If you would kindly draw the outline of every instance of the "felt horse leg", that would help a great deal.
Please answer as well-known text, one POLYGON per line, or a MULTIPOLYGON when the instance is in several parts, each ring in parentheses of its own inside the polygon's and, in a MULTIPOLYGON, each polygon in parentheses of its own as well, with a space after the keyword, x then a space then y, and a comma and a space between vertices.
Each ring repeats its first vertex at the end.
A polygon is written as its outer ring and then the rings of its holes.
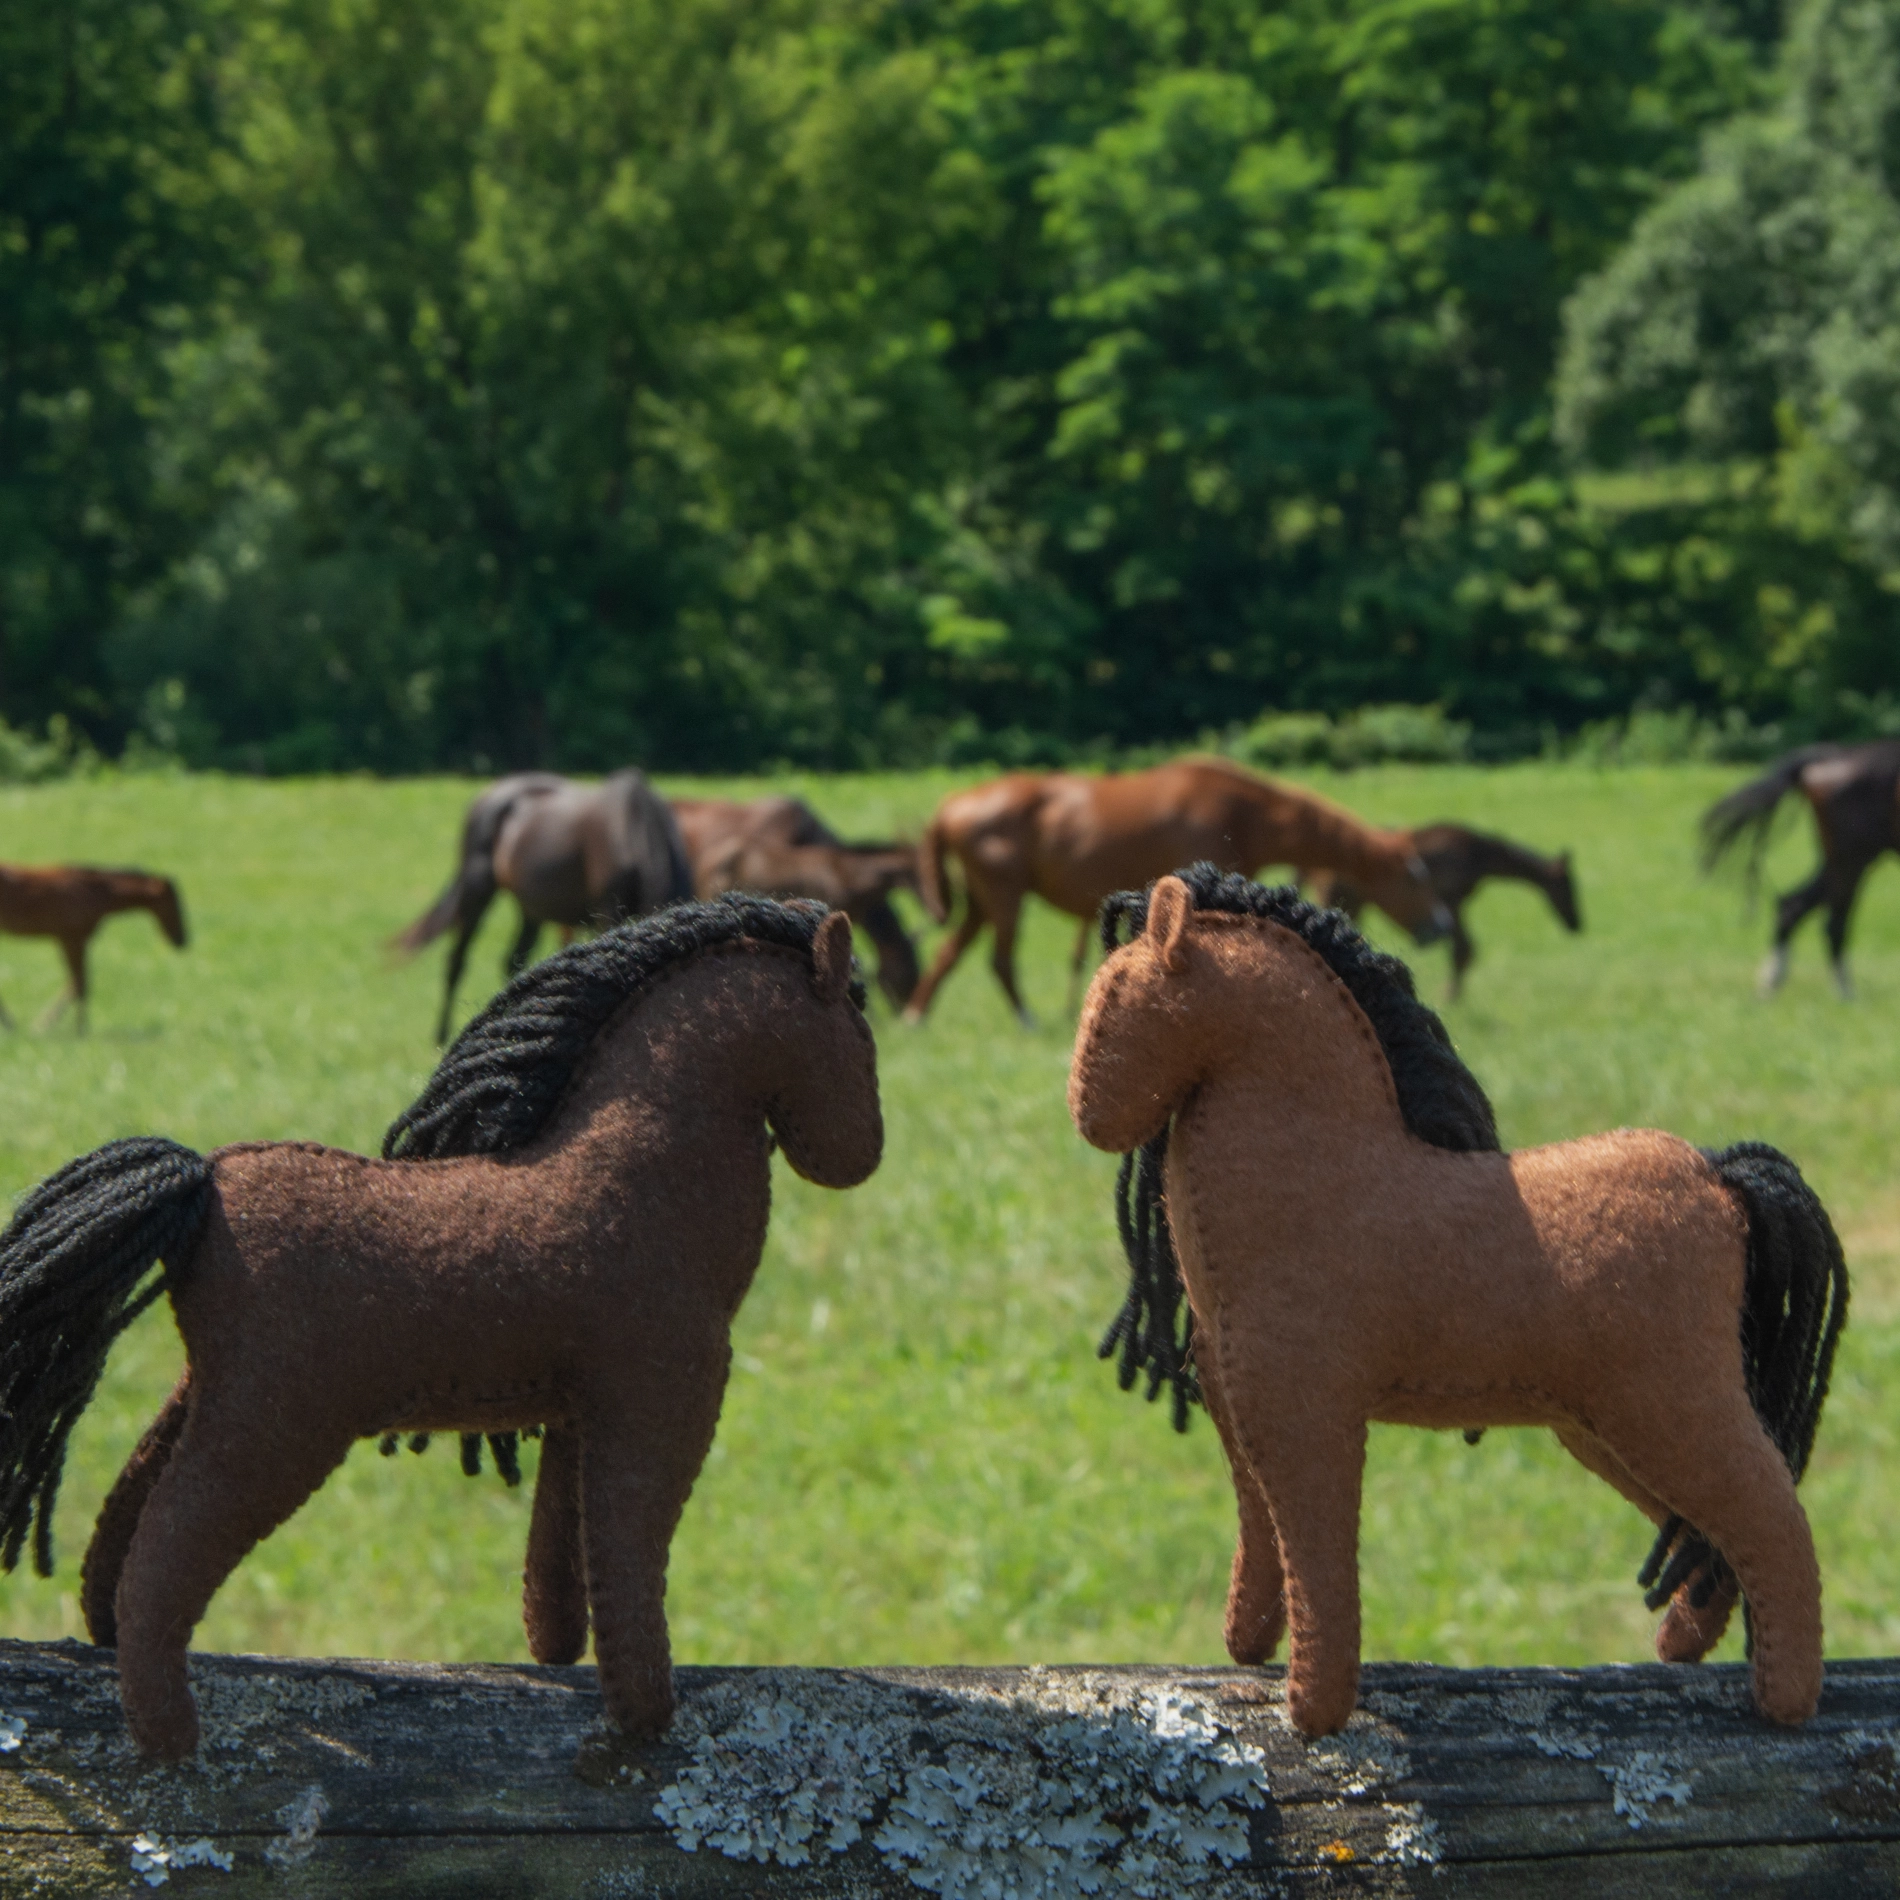
POLYGON ((713 1437, 724 1385, 725 1354, 681 1352, 675 1340, 675 1360, 691 1362, 698 1376, 684 1376, 677 1364, 671 1378, 660 1367, 629 1368, 615 1405, 587 1408, 579 1425, 583 1548, 602 1700, 608 1717, 632 1739, 651 1739, 668 1727, 675 1707, 664 1599, 667 1560, 673 1532, 713 1437), (652 1395, 647 1404, 628 1404, 628 1388, 652 1395))
POLYGON ((142 1512, 175 1447, 187 1417, 191 1373, 187 1369, 129 1459, 103 1504, 81 1570, 81 1606, 90 1639, 104 1648, 117 1646, 115 1599, 123 1567, 142 1512))
POLYGON ((1290 1633, 1287 1699, 1290 1720, 1306 1735, 1333 1733, 1345 1725, 1356 1703, 1359 1668, 1360 1622, 1357 1553, 1366 1435, 1364 1419, 1324 1420, 1277 1435, 1262 1471, 1278 1536, 1290 1633))
MULTIPOLYGON (((1658 1659, 1667 1662, 1699 1662, 1719 1641, 1726 1628, 1739 1594, 1732 1579, 1718 1586, 1699 1610, 1690 1599, 1703 1580, 1700 1572, 1686 1580, 1673 1597, 1655 1638, 1658 1659)), ((1579 1426, 1557 1429, 1556 1436, 1573 1457, 1623 1495, 1659 1527, 1671 1515, 1667 1506, 1639 1483, 1602 1442, 1579 1426)))
POLYGON ((1265 1490, 1249 1464, 1231 1420, 1214 1371, 1215 1353, 1207 1350, 1196 1363, 1202 1396, 1222 1440, 1237 1497, 1239 1524, 1225 1615, 1224 1640, 1231 1659, 1241 1665, 1258 1665, 1271 1659, 1286 1628, 1285 1591, 1277 1534, 1265 1490))
POLYGON ((1607 1435, 1616 1456, 1632 1456, 1661 1495, 1719 1549, 1737 1576, 1753 1616, 1753 1687, 1756 1706, 1767 1719, 1795 1725, 1809 1718, 1817 1707, 1822 1678, 1820 1577, 1809 1526, 1787 1465, 1756 1417, 1745 1395, 1738 1390, 1731 1398, 1712 1396, 1694 1410, 1677 1411, 1667 1419, 1619 1419, 1607 1435), (1619 1450, 1619 1439, 1627 1429, 1632 1454, 1619 1450))
POLYGON ((143 1755, 174 1761, 192 1753, 199 1740, 199 1723, 187 1676, 186 1653, 191 1634, 218 1587, 252 1548, 294 1512, 345 1458, 355 1435, 347 1429, 328 1429, 314 1404, 299 1408, 283 1393, 219 1393, 200 1383, 194 1393, 183 1431, 137 1522, 115 1597, 121 1698, 134 1742, 143 1755), (300 1429, 295 1436, 266 1435, 259 1422, 273 1416, 298 1416, 300 1429))
POLYGON ((1665 1662, 1700 1662, 1719 1641, 1726 1630, 1740 1595, 1739 1586, 1732 1575, 1723 1580, 1699 1609, 1689 1600, 1698 1580, 1692 1579, 1677 1590, 1657 1632, 1655 1643, 1658 1659, 1665 1662))
POLYGON ((531 1654, 542 1664, 572 1664, 585 1652, 588 1633, 587 1590, 581 1531, 579 1445, 572 1427, 548 1425, 543 1430, 524 1574, 524 1622, 531 1654))

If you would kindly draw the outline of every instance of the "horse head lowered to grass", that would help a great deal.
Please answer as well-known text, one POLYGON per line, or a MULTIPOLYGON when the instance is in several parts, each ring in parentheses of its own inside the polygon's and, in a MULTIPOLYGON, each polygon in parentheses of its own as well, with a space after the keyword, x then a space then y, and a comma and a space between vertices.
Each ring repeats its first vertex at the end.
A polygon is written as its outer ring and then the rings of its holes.
POLYGON ((246 1553, 295 1511, 364 1436, 542 1431, 523 1610, 532 1652, 543 1663, 577 1660, 592 1621, 606 1711, 634 1737, 664 1730, 674 1705, 663 1597, 669 1541, 713 1436, 728 1370, 730 1325, 759 1262, 767 1224, 772 1140, 807 1180, 848 1188, 874 1171, 883 1145, 875 1059, 845 916, 811 905, 732 897, 677 907, 550 958, 515 981, 465 1029, 375 1159, 307 1143, 244 1143, 203 1156, 159 1138, 118 1141, 70 1164, 24 1199, 0 1244, 0 1556, 11 1569, 31 1534, 40 1570, 50 1573, 52 1513, 69 1431, 96 1386, 112 1338, 162 1291, 169 1293, 188 1355, 185 1374, 106 1499, 84 1566, 81 1599, 93 1639, 117 1646, 123 1703, 135 1742, 150 1755, 179 1758, 199 1739, 185 1647, 212 1594, 246 1553))
POLYGON ((1806 1720, 1821 1690, 1820 1580, 1808 1524, 1795 1492, 1816 1428, 1848 1294, 1840 1247, 1824 1211, 1787 1158, 1757 1143, 1708 1154, 1666 1133, 1624 1130, 1506 1155, 1500 1151, 1489 1103, 1398 961, 1372 950, 1342 917, 1204 864, 1104 906, 1105 959, 1088 994, 1070 1074, 1070 1110, 1088 1141, 1126 1156, 1117 1199, 1132 1288, 1102 1352, 1120 1351, 1122 1383, 1172 1387, 1178 1425, 1197 1396, 1213 1416, 1234 1475, 1241 1526, 1227 1608, 1226 1645, 1237 1663, 1264 1662, 1290 1624, 1289 1713, 1310 1734, 1343 1726, 1356 1702, 1359 1654, 1358 1519, 1368 1420, 1447 1428, 1542 1424, 1661 1527, 1642 1577, 1652 1609, 1669 1605, 1656 1642, 1664 1660, 1700 1659, 1723 1633, 1739 1589, 1749 1601, 1756 1705, 1776 1722, 1806 1720))

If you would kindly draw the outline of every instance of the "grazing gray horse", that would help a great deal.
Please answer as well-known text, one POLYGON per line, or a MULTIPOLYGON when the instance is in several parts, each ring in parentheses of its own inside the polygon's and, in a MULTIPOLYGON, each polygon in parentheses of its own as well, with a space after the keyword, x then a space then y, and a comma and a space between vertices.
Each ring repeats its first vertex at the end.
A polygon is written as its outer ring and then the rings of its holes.
POLYGON ((510 890, 520 906, 521 923, 506 963, 510 974, 518 974, 530 959, 543 925, 605 927, 693 896, 692 867, 671 809, 638 769, 627 768, 590 787, 550 773, 521 773, 498 780, 474 799, 465 818, 457 871, 438 901, 393 941, 392 948, 411 954, 454 928, 435 1040, 446 1043, 453 1002, 471 939, 498 890, 510 890))

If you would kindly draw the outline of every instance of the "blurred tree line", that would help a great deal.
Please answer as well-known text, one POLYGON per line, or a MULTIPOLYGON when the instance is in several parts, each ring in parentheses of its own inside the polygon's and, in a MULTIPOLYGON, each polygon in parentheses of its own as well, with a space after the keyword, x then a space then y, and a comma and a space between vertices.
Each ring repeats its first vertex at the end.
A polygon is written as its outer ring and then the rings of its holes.
POLYGON ((1885 719, 1900 568, 1896 147, 1900 52, 1883 6, 1806 0, 1787 31, 1763 0, 609 0, 70 0, 0 21, 0 714, 19 724, 65 716, 94 741, 264 769, 881 763, 964 757, 1047 758, 1187 736, 1277 707, 1335 715, 1370 701, 1436 703, 1495 751, 1643 706, 1698 708, 1805 732, 1885 719))

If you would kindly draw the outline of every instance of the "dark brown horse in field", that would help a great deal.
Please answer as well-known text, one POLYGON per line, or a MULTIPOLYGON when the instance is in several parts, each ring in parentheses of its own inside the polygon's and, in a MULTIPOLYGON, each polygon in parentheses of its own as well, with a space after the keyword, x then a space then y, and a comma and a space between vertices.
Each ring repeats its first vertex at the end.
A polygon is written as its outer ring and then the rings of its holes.
POLYGON ((466 814, 456 875, 432 908, 393 940, 392 948, 410 954, 454 928, 435 1040, 446 1043, 453 1002, 471 940, 498 889, 512 892, 520 906, 520 924, 506 963, 511 976, 526 968, 545 923, 573 929, 608 926, 693 896, 692 872, 680 831, 666 803, 638 770, 626 769, 591 787, 547 772, 518 774, 498 780, 475 799, 466 814))
POLYGON ((908 1003, 918 981, 915 946, 889 901, 890 893, 899 888, 918 889, 915 847, 891 842, 845 843, 799 798, 772 794, 746 803, 713 799, 679 799, 671 802, 693 869, 696 895, 705 899, 734 890, 781 898, 809 898, 846 912, 877 946, 877 983, 897 1009, 908 1003))
POLYGON ((1850 914, 1864 876, 1885 849, 1900 849, 1900 811, 1895 798, 1900 779, 1900 740, 1883 740, 1857 745, 1817 744, 1794 750, 1706 811, 1702 820, 1705 868, 1711 868, 1742 835, 1749 834, 1748 880, 1755 884, 1777 806, 1789 792, 1799 789, 1813 810, 1823 861, 1811 879, 1778 898, 1773 944, 1758 978, 1762 994, 1772 994, 1786 978, 1791 934, 1812 911, 1827 906, 1827 936, 1836 987, 1844 1000, 1853 994, 1845 958, 1850 914))
MULTIPOLYGON (((108 915, 132 909, 148 909, 174 947, 184 948, 187 935, 178 893, 172 880, 134 869, 104 869, 81 866, 0 866, 0 930, 12 935, 52 937, 59 943, 69 974, 68 987, 41 1018, 41 1027, 53 1022, 69 1004, 74 1005, 80 1027, 86 1027, 88 992, 86 953, 91 935, 108 915)), ((0 1024, 11 1030, 14 1021, 0 1003, 0 1024)))
POLYGON ((1063 773, 1009 775, 946 797, 928 827, 920 851, 920 896, 935 919, 946 922, 951 902, 944 861, 953 854, 962 867, 966 894, 964 916, 914 993, 905 1016, 921 1021, 937 989, 986 924, 994 928, 992 968, 1020 1019, 1030 1021, 1015 981, 1014 952, 1022 901, 1031 893, 1082 921, 1072 960, 1072 999, 1099 904, 1115 891, 1144 885, 1182 863, 1205 860, 1248 876, 1269 865, 1323 867, 1349 876, 1360 891, 1424 944, 1450 932, 1453 923, 1404 833, 1373 827, 1319 796, 1217 759, 1191 759, 1140 772, 1091 778, 1063 773))
MULTIPOLYGON (((1582 928, 1569 852, 1548 858, 1505 839, 1444 822, 1417 827, 1407 833, 1434 889, 1451 915, 1452 999, 1461 996, 1464 976, 1476 956, 1476 948, 1464 925, 1461 908, 1487 877, 1523 881, 1542 891, 1562 923, 1573 933, 1582 928)), ((1342 872, 1296 872, 1296 881, 1311 886, 1316 903, 1356 918, 1365 901, 1364 893, 1342 872)))

